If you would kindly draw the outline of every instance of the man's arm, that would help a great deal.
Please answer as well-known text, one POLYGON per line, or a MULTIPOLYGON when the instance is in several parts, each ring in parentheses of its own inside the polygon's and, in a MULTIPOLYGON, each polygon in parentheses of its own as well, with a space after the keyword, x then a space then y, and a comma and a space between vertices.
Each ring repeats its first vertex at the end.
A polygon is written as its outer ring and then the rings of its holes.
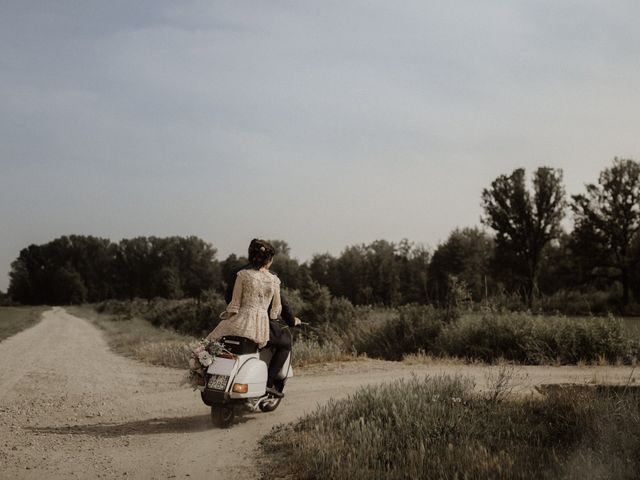
POLYGON ((293 327, 295 326, 295 317, 289 305, 286 301, 281 290, 280 296, 282 309, 281 316, 282 318, 288 326, 293 327))

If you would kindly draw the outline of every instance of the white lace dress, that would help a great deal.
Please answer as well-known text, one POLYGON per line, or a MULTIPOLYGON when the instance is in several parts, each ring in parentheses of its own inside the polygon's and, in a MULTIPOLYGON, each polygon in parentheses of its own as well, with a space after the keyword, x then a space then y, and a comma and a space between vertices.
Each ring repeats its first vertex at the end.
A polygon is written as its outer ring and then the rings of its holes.
POLYGON ((224 336, 239 336, 248 338, 257 343, 261 348, 269 341, 269 316, 268 309, 271 304, 270 319, 278 319, 282 309, 280 295, 280 281, 278 277, 266 270, 245 269, 238 272, 233 291, 232 299, 226 309, 219 317, 223 319, 208 336, 209 339, 218 340, 224 336))

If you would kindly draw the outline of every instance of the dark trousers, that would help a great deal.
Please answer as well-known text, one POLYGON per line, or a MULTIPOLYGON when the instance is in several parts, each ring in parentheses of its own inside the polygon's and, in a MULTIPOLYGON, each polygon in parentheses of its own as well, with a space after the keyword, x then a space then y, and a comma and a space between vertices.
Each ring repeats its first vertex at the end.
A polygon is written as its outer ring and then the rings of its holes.
POLYGON ((288 356, 291 351, 291 335, 288 329, 283 328, 278 322, 271 320, 269 324, 270 335, 267 347, 272 348, 274 351, 268 370, 268 384, 273 385, 282 390, 283 382, 275 379, 277 375, 285 363, 288 356))

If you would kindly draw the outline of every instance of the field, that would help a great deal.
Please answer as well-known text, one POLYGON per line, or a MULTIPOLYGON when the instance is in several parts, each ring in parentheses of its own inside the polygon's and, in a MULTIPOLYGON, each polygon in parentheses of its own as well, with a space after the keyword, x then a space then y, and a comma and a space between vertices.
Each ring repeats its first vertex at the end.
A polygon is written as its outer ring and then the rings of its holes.
POLYGON ((619 393, 591 388, 560 388, 541 396, 515 396, 510 393, 510 379, 505 372, 486 392, 477 392, 469 380, 462 377, 441 377, 405 380, 361 389, 347 399, 330 402, 294 423, 278 427, 262 441, 263 454, 267 457, 262 469, 266 479, 273 470, 279 472, 282 478, 317 479, 321 478, 344 479, 483 478, 506 479, 633 479, 640 470, 640 440, 637 435, 640 424, 640 394, 637 389, 623 390, 619 393))
POLYGON ((0 307, 0 342, 6 338, 34 325, 38 322, 43 311, 46 310, 46 307, 0 307))

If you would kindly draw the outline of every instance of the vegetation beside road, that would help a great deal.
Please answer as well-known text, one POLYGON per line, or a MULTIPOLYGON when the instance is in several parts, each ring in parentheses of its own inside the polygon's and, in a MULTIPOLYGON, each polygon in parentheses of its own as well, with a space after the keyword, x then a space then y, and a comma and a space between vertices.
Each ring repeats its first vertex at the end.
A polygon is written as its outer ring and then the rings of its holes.
POLYGON ((28 307, 2 306, 0 309, 0 341, 1 341, 19 332, 36 324, 41 318, 42 314, 48 307, 28 307))
MULTIPOLYGON (((628 327, 629 322, 613 317, 583 317, 545 316, 519 312, 490 311, 463 313, 455 309, 437 309, 430 306, 408 305, 395 309, 376 309, 356 307, 344 302, 334 302, 325 317, 314 317, 310 326, 294 329, 294 365, 299 366, 322 362, 348 360, 364 356, 389 360, 399 360, 411 356, 414 363, 421 354, 433 358, 460 359, 467 362, 493 362, 505 361, 523 364, 635 364, 640 353, 640 333, 628 327)), ((178 354, 179 346, 204 336, 215 327, 218 314, 224 307, 224 301, 213 295, 209 301, 170 301, 166 300, 125 302, 109 301, 96 306, 111 329, 121 333, 117 335, 134 338, 133 342, 144 341, 144 355, 161 364, 181 367, 185 357, 178 354), (160 326, 160 339, 151 325, 160 326)))
POLYGON ((181 334, 169 329, 155 327, 145 319, 137 317, 125 317, 115 314, 106 314, 98 313, 93 306, 79 306, 65 307, 70 313, 91 321, 104 331, 108 344, 115 352, 150 364, 178 368, 188 368, 188 362, 190 354, 187 346, 196 341, 195 337, 181 334))
MULTIPOLYGON (((104 305, 96 307, 90 305, 65 307, 69 312, 91 321, 104 331, 110 347, 115 351, 126 356, 151 364, 177 368, 188 368, 188 361, 190 357, 190 346, 203 336, 180 333, 169 327, 155 325, 145 317, 141 307, 128 306, 111 303, 108 310, 104 305), (114 310, 122 313, 105 313, 114 310), (131 314, 131 310, 138 311, 135 315, 131 314)), ((337 343, 327 342, 320 343, 316 339, 300 338, 296 341, 292 364, 297 367, 318 363, 351 360, 356 358, 352 353, 346 352, 337 343)), ((178 308, 173 301, 166 304, 167 318, 175 318, 176 310, 184 312, 189 310, 193 307, 185 304, 178 308)), ((164 310, 155 305, 149 308, 159 316, 164 310)), ((211 306, 203 306, 205 310, 211 306)))
POLYGON ((635 479, 640 468, 640 437, 636 436, 640 425, 640 392, 631 389, 622 393, 561 389, 549 392, 541 397, 510 397, 508 382, 496 382, 488 392, 478 394, 469 381, 459 377, 439 377, 396 382, 361 389, 345 400, 332 401, 292 424, 278 427, 261 442, 266 461, 262 466, 263 474, 276 471, 284 478, 316 479, 325 478, 356 480, 374 478, 391 480, 415 478, 578 479, 635 479))

